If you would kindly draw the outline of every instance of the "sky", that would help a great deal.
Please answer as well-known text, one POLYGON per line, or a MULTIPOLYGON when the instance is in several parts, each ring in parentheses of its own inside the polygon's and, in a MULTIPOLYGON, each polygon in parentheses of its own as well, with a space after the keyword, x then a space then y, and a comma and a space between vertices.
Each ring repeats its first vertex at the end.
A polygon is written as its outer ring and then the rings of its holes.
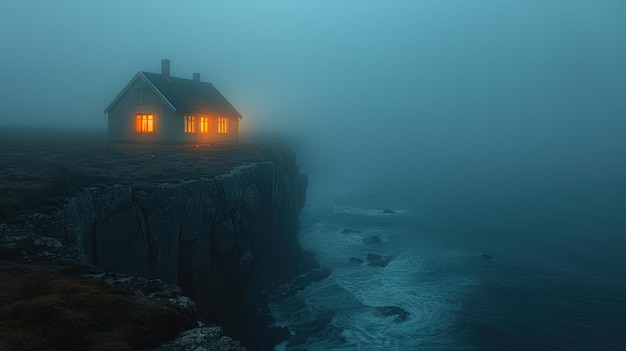
POLYGON ((159 72, 161 58, 171 59, 172 75, 191 78, 193 72, 201 72, 202 80, 212 82, 244 116, 241 126, 242 134, 262 133, 286 135, 308 146, 303 155, 319 161, 344 167, 340 173, 350 177, 350 169, 383 175, 402 163, 430 165, 433 180, 458 168, 464 170, 499 163, 498 171, 510 174, 534 167, 537 171, 581 165, 609 165, 626 155, 626 1, 546 0, 318 1, 47 1, 21 0, 0 2, 0 129, 12 126, 106 128, 105 108, 137 71, 159 72))

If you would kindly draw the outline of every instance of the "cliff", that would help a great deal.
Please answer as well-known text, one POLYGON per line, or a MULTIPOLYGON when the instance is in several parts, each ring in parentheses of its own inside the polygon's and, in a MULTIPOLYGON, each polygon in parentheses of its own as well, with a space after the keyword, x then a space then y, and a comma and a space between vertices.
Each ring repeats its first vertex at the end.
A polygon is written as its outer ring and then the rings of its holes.
MULTIPOLYGON (((298 275, 317 267, 311 256, 302 251, 298 242, 299 213, 304 203, 307 178, 299 172, 294 153, 289 148, 248 146, 224 150, 214 146, 192 156, 185 154, 184 160, 193 164, 195 168, 187 166, 183 175, 162 174, 163 182, 156 177, 125 178, 110 170, 114 165, 100 171, 104 174, 80 178, 71 174, 86 174, 75 170, 88 168, 97 171, 97 165, 75 167, 71 160, 63 161, 63 179, 73 187, 49 187, 66 191, 62 194, 49 193, 41 196, 42 201, 15 198, 4 203, 29 203, 25 208, 10 211, 5 209, 5 221, 0 224, 0 233, 4 238, 0 258, 25 263, 59 262, 59 259, 72 259, 108 272, 122 272, 128 275, 162 280, 180 285, 184 293, 194 299, 199 316, 206 322, 223 325, 226 334, 241 340, 250 350, 267 348, 279 339, 288 336, 285 330, 277 330, 282 337, 265 328, 268 322, 266 303, 261 291, 267 282, 288 282, 298 275), (14 242, 26 241, 36 248, 30 252, 16 252, 14 242), (205 171, 211 163, 220 165, 219 170, 205 171), (208 158, 220 152, 223 156, 221 162, 208 158), (171 180, 178 175, 181 180, 171 180)), ((149 160, 161 159, 159 166, 149 165, 161 171, 191 147, 179 147, 143 149, 149 160)), ((107 146, 106 153, 114 154, 117 164, 131 153, 136 160, 136 149, 107 146)))

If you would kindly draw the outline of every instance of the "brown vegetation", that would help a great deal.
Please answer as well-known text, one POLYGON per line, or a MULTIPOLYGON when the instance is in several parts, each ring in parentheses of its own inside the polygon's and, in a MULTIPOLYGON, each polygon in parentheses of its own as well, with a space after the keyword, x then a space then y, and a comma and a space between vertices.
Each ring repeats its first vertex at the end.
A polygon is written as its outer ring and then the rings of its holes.
POLYGON ((195 319, 186 311, 174 304, 162 301, 149 299, 140 294, 131 295, 115 289, 100 280, 82 275, 79 267, 65 267, 22 265, 0 261, 0 350, 119 350, 142 349, 157 346, 176 335, 181 331, 195 326, 195 319))

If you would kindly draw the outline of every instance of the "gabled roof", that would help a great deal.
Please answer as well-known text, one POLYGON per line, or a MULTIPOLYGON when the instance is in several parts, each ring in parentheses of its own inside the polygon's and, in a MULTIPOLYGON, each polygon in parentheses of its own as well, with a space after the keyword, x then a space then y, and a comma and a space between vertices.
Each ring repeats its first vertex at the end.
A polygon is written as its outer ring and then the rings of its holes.
POLYGON ((233 106, 211 83, 195 81, 191 79, 187 79, 169 76, 165 76, 161 74, 146 72, 139 72, 126 86, 110 104, 105 110, 106 114, 117 102, 127 92, 137 79, 143 79, 151 89, 173 112, 186 113, 203 113, 220 115, 241 117, 241 115, 233 106))

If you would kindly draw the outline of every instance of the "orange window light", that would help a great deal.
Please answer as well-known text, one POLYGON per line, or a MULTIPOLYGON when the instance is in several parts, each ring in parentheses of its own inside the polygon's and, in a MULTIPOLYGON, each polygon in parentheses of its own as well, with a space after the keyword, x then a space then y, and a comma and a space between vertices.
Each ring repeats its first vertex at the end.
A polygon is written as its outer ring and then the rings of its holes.
POLYGON ((209 118, 207 117, 200 117, 200 131, 203 133, 208 133, 209 129, 209 118))
POLYGON ((152 114, 137 114, 136 117, 136 122, 135 126, 136 132, 145 133, 152 133, 154 130, 154 118, 152 114))
POLYGON ((184 132, 187 133, 195 133, 195 116, 192 116, 188 115, 184 117, 184 132))
POLYGON ((224 117, 220 117, 219 119, 218 117, 218 133, 220 134, 224 134, 228 133, 228 119, 224 117))

